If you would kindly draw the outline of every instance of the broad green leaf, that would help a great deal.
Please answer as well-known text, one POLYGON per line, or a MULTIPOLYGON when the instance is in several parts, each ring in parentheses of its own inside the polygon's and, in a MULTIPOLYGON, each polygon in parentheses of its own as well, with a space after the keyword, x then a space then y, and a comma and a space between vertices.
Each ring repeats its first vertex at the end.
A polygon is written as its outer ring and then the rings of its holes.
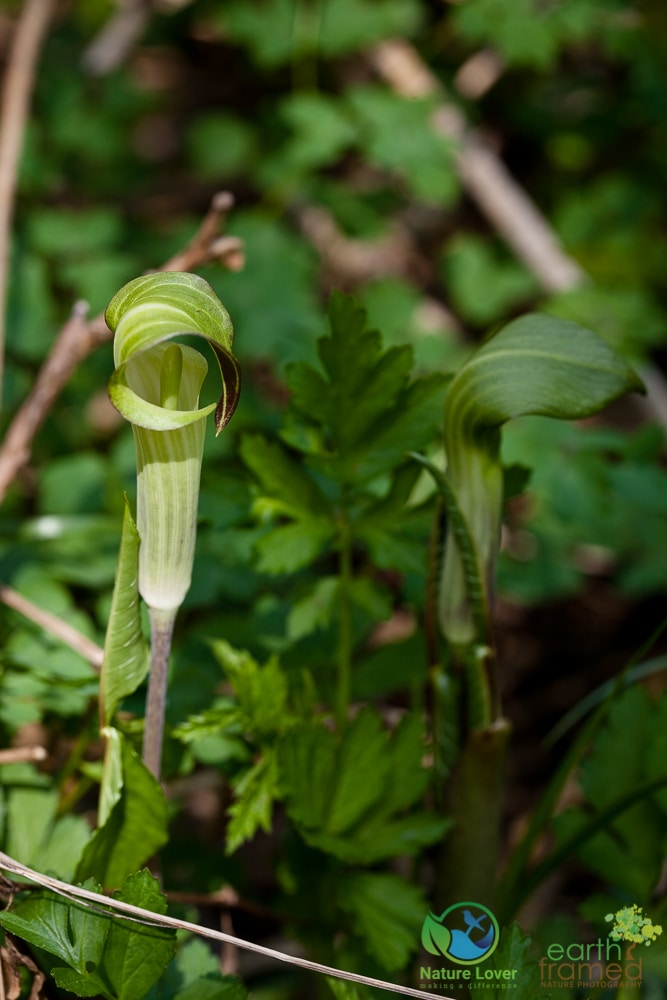
POLYGON ((120 796, 113 806, 104 825, 98 829, 84 851, 75 876, 80 880, 92 876, 108 888, 119 886, 129 874, 133 873, 155 853, 167 840, 167 813, 166 804, 161 787, 125 739, 120 736, 123 780, 120 796))
POLYGON ((149 667, 146 644, 142 636, 140 605, 138 589, 138 563, 139 537, 126 497, 117 570, 105 642, 104 659, 100 679, 100 710, 102 727, 110 723, 118 705, 124 697, 134 692, 144 679, 149 667))
POLYGON ((325 628, 330 624, 339 590, 339 582, 337 577, 322 577, 311 586, 305 597, 295 600, 292 605, 287 620, 287 634, 290 639, 297 641, 320 628, 325 628))
MULTIPOLYGON (((581 766, 581 783, 589 807, 568 810, 555 818, 558 845, 565 845, 599 815, 644 785, 647 779, 660 778, 666 772, 665 763, 651 774, 646 734, 652 732, 659 716, 645 689, 636 685, 615 699, 611 706, 606 723, 597 735, 590 753, 581 766)), ((658 876, 662 861, 662 847, 667 828, 667 818, 661 811, 655 797, 651 796, 626 809, 604 829, 587 838, 577 852, 589 867, 603 877, 641 899, 648 898, 658 876)))
POLYGON ((221 975, 219 959, 201 938, 194 937, 184 943, 157 983, 147 994, 145 1000, 215 1000, 244 1000, 248 993, 242 982, 234 976, 221 975))
MULTIPOLYGON (((0 914, 0 924, 7 930, 58 959, 81 975, 90 975, 97 988, 100 981, 96 974, 100 964, 111 921, 108 915, 102 915, 90 907, 74 902, 53 894, 40 892, 31 895, 14 906, 11 911, 0 914)), ((99 886, 90 881, 85 883, 85 888, 99 892, 99 886)), ((113 996, 104 987, 100 990, 105 997, 113 996)))
MULTIPOLYGON (((160 976, 173 955, 175 935, 173 930, 138 923, 50 894, 39 894, 18 905, 12 912, 3 915, 3 924, 7 929, 66 963, 66 967, 56 965, 50 969, 58 986, 84 996, 102 996, 111 1000, 142 1000, 147 991, 160 976)), ((145 870, 129 878, 114 898, 162 914, 166 912, 166 905, 155 878, 145 870)), ((86 888, 100 891, 94 883, 86 883, 86 888)))
POLYGON ((393 970, 404 968, 409 957, 418 947, 420 929, 426 908, 421 890, 415 886, 392 874, 352 872, 348 874, 341 882, 336 895, 337 904, 349 915, 351 926, 364 942, 368 951, 384 969, 393 970))
POLYGON ((384 38, 396 35, 410 35, 417 29, 421 18, 418 5, 412 0, 340 0, 322 7, 301 7, 297 0, 264 0, 263 4, 252 5, 234 0, 225 5, 223 19, 224 29, 237 41, 245 44, 259 65, 270 68, 275 67, 308 54, 320 54, 331 57, 363 49, 384 38))
POLYGON ((268 833, 271 828, 272 806, 279 792, 277 763, 274 751, 265 751, 263 755, 234 785, 235 799, 228 811, 229 821, 226 837, 226 854, 232 854, 243 843, 253 837, 258 830, 268 833))
POLYGON ((16 787, 8 791, 5 822, 7 827, 6 851, 14 858, 26 864, 67 879, 72 877, 81 853, 90 838, 90 829, 83 816, 67 815, 57 818, 59 795, 55 789, 16 787))
POLYGON ((363 150, 371 161, 399 176, 416 197, 427 202, 451 203, 459 192, 459 184, 455 164, 453 144, 436 131, 432 126, 431 117, 435 109, 435 99, 399 96, 377 85, 368 85, 349 89, 347 100, 361 130, 363 150))
MULTIPOLYGON (((640 379, 624 360, 592 332, 571 322, 535 313, 515 320, 490 339, 464 364, 450 384, 446 395, 444 435, 448 478, 476 549, 477 575, 487 590, 491 588, 498 546, 503 496, 503 478, 500 457, 500 427, 511 418, 531 414, 574 420, 592 415, 626 392, 643 390, 640 379)), ((444 633, 451 642, 465 644, 473 642, 476 636, 462 555, 450 528, 441 573, 439 595, 439 618, 444 633)))
POLYGON ((354 140, 356 132, 345 111, 339 103, 320 93, 297 92, 286 98, 281 105, 281 115, 294 132, 284 154, 288 165, 294 170, 315 169, 335 161, 354 140))
MULTIPOLYGON (((102 958, 102 972, 106 980, 112 987, 114 996, 121 1000, 142 1000, 148 990, 159 978, 174 955, 175 933, 172 929, 154 926, 142 925, 115 917, 111 922, 102 958)), ((164 915, 167 909, 165 896, 160 892, 157 880, 146 869, 128 877, 119 892, 114 895, 116 899, 164 915)))
POLYGON ((301 517, 295 523, 282 525, 271 530, 257 541, 256 548, 258 556, 258 571, 273 575, 294 572, 307 566, 323 553, 330 542, 333 534, 333 524, 329 520, 301 517))

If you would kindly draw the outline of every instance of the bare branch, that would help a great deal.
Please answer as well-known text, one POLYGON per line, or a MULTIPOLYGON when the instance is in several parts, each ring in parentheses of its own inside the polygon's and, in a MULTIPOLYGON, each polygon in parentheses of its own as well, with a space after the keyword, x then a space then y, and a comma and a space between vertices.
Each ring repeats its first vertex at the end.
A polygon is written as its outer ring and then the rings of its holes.
POLYGON ((10 241, 19 163, 34 78, 35 65, 55 7, 55 0, 25 0, 10 53, 3 87, 0 117, 0 396, 1 400, 4 365, 7 284, 10 254, 10 241))
POLYGON ((26 746, 16 747, 0 750, 0 766, 8 764, 28 762, 41 762, 47 759, 48 755, 47 750, 43 747, 38 745, 36 746, 26 746))
POLYGON ((84 53, 83 62, 84 69, 96 76, 103 76, 111 72, 123 63, 144 31, 149 21, 152 6, 150 0, 125 0, 106 23, 84 53))
MULTIPOLYGON (((168 916, 164 916, 143 908, 58 880, 29 868, 0 851, 0 868, 59 894, 80 906, 84 906, 102 914, 114 913, 130 921, 142 924, 180 929, 279 961, 317 973, 423 1000, 423 991, 402 985, 339 969, 239 938, 227 933, 168 916)), ((443 994, 440 1000, 453 1000, 443 994)))
POLYGON ((9 586, 0 582, 0 601, 48 632, 85 658, 97 670, 101 669, 104 653, 103 649, 68 623, 57 616, 39 607, 9 586))
MULTIPOLYGON (((443 101, 433 117, 433 128, 456 144, 458 169, 465 188, 500 234, 541 283, 545 291, 554 292, 570 289, 586 280, 585 272, 560 247, 554 232, 538 208, 511 175, 503 163, 475 132, 469 128, 461 111, 452 104, 443 101)), ((440 85, 413 47, 403 40, 396 39, 381 44, 372 51, 371 60, 376 70, 397 93, 412 97, 426 97, 440 92, 440 85)))

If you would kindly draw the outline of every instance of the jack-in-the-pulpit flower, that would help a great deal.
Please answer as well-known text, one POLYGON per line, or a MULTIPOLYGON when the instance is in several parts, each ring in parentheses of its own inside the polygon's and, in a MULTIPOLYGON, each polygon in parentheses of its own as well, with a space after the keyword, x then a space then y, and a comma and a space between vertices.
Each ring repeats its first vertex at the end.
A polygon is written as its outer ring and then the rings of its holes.
POLYGON ((570 321, 536 313, 515 320, 482 345, 460 369, 448 387, 446 399, 444 441, 447 458, 446 476, 469 534, 470 550, 464 552, 456 536, 456 522, 450 518, 439 584, 438 609, 441 631, 453 646, 466 647, 481 641, 475 619, 486 615, 485 607, 474 608, 474 604, 488 605, 492 592, 500 535, 504 487, 501 454, 501 426, 512 418, 531 414, 571 420, 590 416, 627 391, 644 391, 640 378, 612 348, 590 331, 570 321))
MULTIPOLYGON (((238 401, 240 388, 239 367, 232 353, 233 328, 229 315, 207 282, 191 273, 167 272, 140 277, 128 283, 114 297, 106 310, 106 320, 114 335, 114 371, 108 389, 113 406, 132 424, 137 458, 137 528, 140 535, 138 589, 149 609, 152 633, 152 661, 146 724, 147 734, 151 725, 151 688, 158 684, 155 675, 162 672, 161 690, 166 682, 166 664, 158 668, 158 660, 167 658, 175 615, 190 588, 195 546, 200 477, 207 415, 215 412, 216 432, 220 432, 232 416, 238 401), (223 387, 218 401, 199 407, 199 395, 208 367, 205 357, 194 347, 172 341, 174 337, 189 335, 206 338, 217 360, 223 387)), ((160 769, 154 752, 148 766, 160 769)), ((164 712, 164 691, 156 711, 164 712)))

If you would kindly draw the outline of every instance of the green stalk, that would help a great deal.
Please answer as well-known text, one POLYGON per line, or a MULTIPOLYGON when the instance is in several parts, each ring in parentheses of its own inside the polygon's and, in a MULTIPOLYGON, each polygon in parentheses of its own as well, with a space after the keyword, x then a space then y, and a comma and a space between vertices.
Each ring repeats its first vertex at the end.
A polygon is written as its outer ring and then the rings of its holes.
POLYGON ((336 702, 336 715, 339 729, 343 729, 347 720, 350 698, 353 638, 352 615, 352 606, 350 594, 352 579, 352 537, 347 511, 343 502, 340 525, 339 540, 340 551, 339 562, 339 624, 338 647, 338 668, 336 702))
POLYGON ((151 608, 149 614, 151 633, 151 658, 142 757, 146 766, 159 781, 160 777, 169 661, 174 625, 178 609, 166 610, 151 608))

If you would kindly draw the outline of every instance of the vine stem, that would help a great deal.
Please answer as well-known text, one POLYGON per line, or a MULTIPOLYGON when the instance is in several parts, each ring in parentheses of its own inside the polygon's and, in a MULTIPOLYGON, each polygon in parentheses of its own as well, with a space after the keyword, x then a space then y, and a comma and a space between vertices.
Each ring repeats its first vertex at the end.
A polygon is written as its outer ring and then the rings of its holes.
POLYGON ((151 653, 150 670, 146 710, 143 749, 143 762, 158 781, 160 777, 165 713, 168 669, 173 632, 177 609, 169 610, 150 608, 149 615, 151 634, 151 653))
POLYGON ((339 570, 339 625, 336 712, 338 724, 341 731, 346 723, 350 699, 352 648, 352 609, 350 597, 350 588, 352 580, 352 543, 350 526, 345 506, 343 502, 339 538, 340 549, 339 570))

